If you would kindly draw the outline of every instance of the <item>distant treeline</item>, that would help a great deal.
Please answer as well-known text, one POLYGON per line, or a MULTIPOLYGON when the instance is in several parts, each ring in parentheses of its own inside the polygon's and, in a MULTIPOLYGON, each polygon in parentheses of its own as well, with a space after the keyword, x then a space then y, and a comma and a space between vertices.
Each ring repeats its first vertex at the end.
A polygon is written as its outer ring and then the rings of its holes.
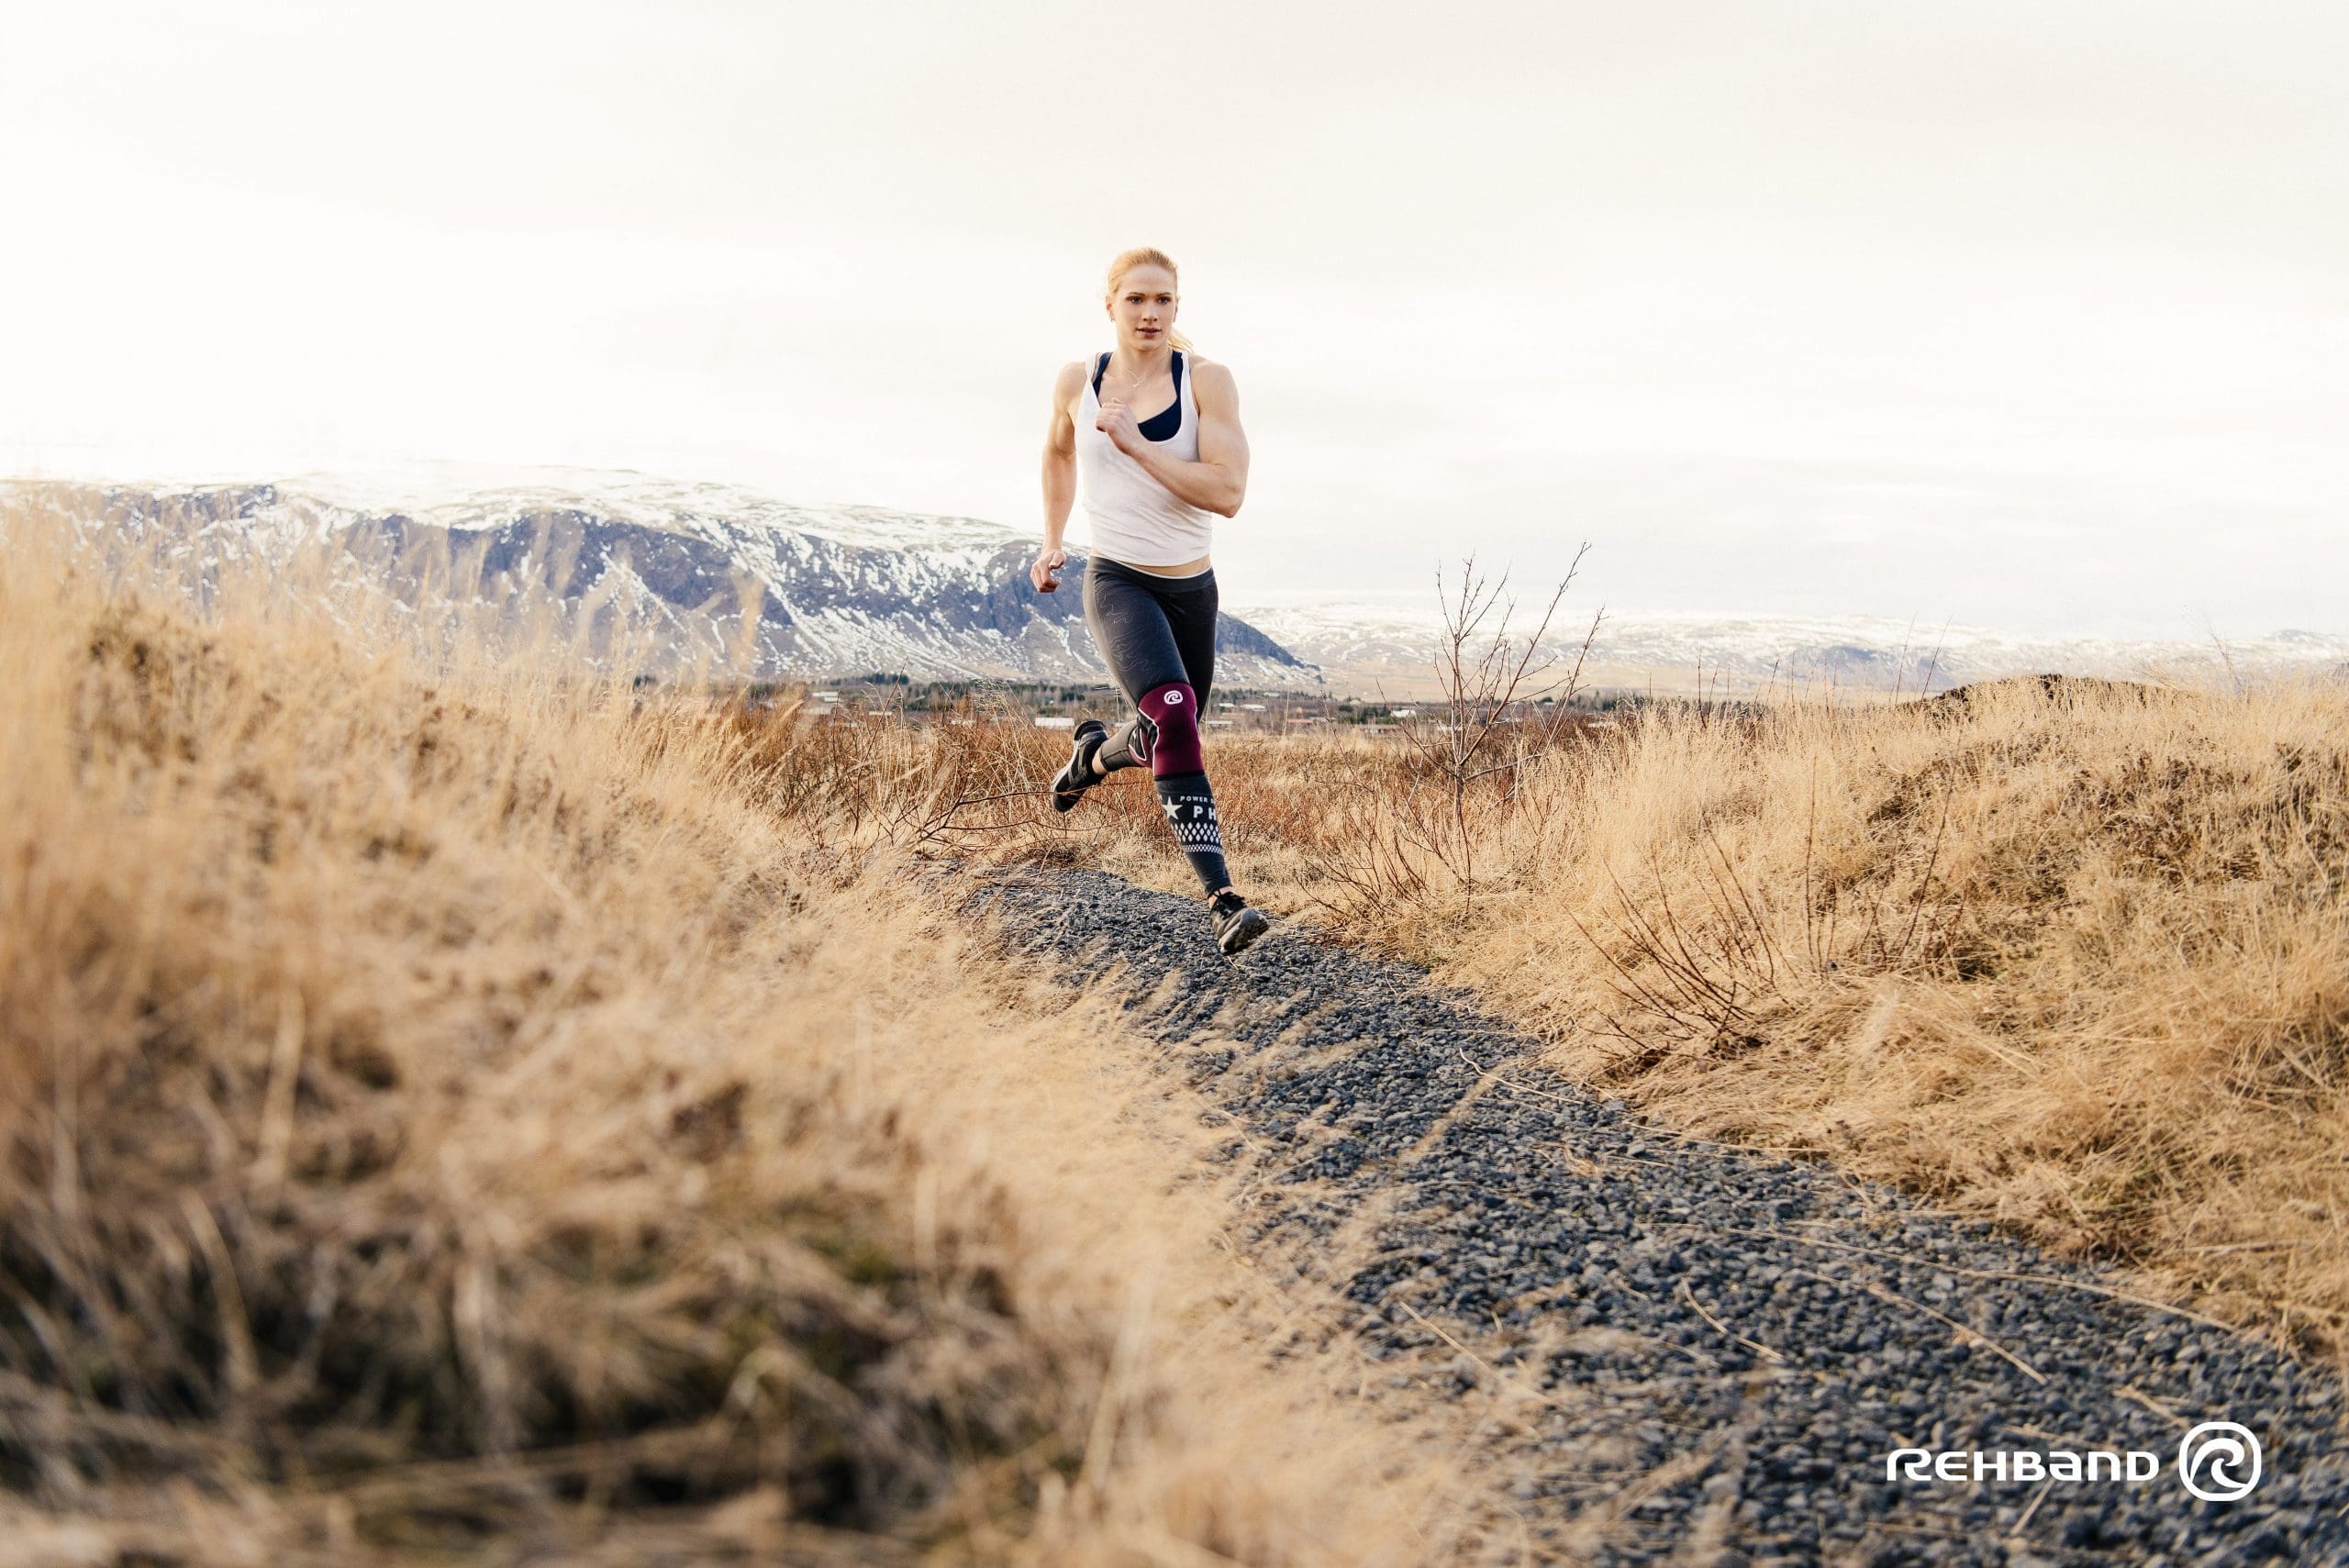
MULTIPOLYGON (((801 681, 759 681, 730 686, 748 706, 762 707, 826 693, 843 708, 868 711, 885 708, 904 713, 963 713, 979 710, 1049 715, 1069 708, 1083 713, 1108 713, 1129 707, 1122 694, 1108 684, 978 679, 919 681, 900 673, 876 672, 858 676, 801 681)), ((1290 718, 1318 718, 1334 724, 1388 724, 1439 711, 1441 700, 1363 698, 1286 690, 1218 686, 1210 698, 1218 714, 1267 717, 1273 723, 1290 718)), ((1571 707, 1602 713, 1644 706, 1728 708, 1742 705, 1655 697, 1628 690, 1586 688, 1565 699, 1571 707)), ((1555 699, 1547 696, 1512 706, 1531 708, 1550 706, 1555 699)))

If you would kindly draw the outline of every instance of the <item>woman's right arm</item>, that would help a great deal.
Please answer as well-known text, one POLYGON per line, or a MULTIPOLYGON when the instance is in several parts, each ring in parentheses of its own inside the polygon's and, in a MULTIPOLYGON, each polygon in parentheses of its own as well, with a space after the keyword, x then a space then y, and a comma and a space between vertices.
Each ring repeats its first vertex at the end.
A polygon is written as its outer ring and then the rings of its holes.
POLYGON ((1074 434, 1072 407, 1083 380, 1083 363, 1074 361, 1062 369, 1055 380, 1041 471, 1045 524, 1043 548, 1030 570, 1031 584, 1041 592, 1056 592, 1060 570, 1065 566, 1064 530, 1074 502, 1076 484, 1074 434))

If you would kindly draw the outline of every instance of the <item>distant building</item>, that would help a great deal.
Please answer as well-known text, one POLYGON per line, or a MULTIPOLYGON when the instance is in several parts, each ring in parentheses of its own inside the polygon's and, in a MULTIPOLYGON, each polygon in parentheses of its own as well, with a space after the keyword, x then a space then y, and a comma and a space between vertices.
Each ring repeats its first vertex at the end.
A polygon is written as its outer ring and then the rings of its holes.
POLYGON ((1034 717, 1034 725, 1039 728, 1052 729, 1073 729, 1076 721, 1073 717, 1039 715, 1034 717))

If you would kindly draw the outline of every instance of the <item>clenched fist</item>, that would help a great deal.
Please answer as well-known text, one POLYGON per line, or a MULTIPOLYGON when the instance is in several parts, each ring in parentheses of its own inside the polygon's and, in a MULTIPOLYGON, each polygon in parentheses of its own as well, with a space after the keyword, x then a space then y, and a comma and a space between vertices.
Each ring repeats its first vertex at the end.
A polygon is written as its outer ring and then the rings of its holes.
POLYGON ((1031 565, 1030 573, 1031 584, 1040 593, 1054 593, 1059 585, 1059 573, 1066 566, 1067 557, 1065 551, 1060 549, 1050 549, 1041 552, 1031 565))
POLYGON ((1130 456, 1138 456, 1141 448, 1147 444, 1127 403, 1119 397, 1102 401, 1096 428, 1107 434, 1117 448, 1130 456))

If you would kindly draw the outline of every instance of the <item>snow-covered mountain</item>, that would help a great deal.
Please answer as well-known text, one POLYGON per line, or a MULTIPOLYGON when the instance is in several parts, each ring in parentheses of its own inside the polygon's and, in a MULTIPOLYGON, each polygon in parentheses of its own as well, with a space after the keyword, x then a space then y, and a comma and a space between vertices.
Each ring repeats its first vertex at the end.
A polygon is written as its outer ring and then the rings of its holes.
MULTIPOLYGON (((1976 680, 2040 671, 2125 677, 2294 669, 2349 674, 2349 637, 2290 630, 2229 642, 2021 638, 1976 628, 1921 626, 1878 617, 1610 617, 1600 625, 1583 673, 1585 685, 1677 693, 1700 690, 1740 695, 1770 688, 1859 695, 1933 693, 1976 680)), ((1437 606, 1311 599, 1241 600, 1233 607, 1299 656, 1325 668, 1330 690, 1424 696, 1431 689, 1431 668, 1443 628, 1437 606)), ((1564 674, 1589 628, 1589 610, 1564 605, 1543 644, 1564 662, 1551 669, 1551 679, 1564 674)), ((1522 603, 1508 632, 1520 638, 1532 628, 1522 603)))
MULTIPOLYGON (((306 540, 329 540, 411 595, 427 586, 519 607, 553 599, 585 614, 629 614, 650 641, 647 661, 655 671, 686 670, 706 660, 741 676, 827 678, 887 671, 920 679, 1103 680, 1107 674, 1082 627, 1082 557, 1075 553, 1056 594, 1036 595, 1027 579, 1035 536, 996 523, 856 506, 799 506, 730 485, 671 482, 627 473, 536 472, 523 484, 451 486, 444 476, 308 476, 277 483, 184 486, 17 482, 7 488, 18 496, 61 507, 83 523, 218 557, 283 551, 306 540)), ((1290 689, 1314 686, 1319 673, 1244 620, 1225 616, 1218 640, 1220 684, 1290 689)))
MULTIPOLYGON (((1033 533, 979 519, 785 503, 744 488, 604 471, 467 472, 437 465, 398 473, 305 476, 263 484, 106 484, 31 480, 0 484, 0 494, 63 509, 84 526, 212 561, 278 557, 306 541, 329 543, 340 570, 374 573, 413 599, 430 591, 515 608, 557 604, 573 615, 632 622, 648 648, 639 662, 662 673, 706 666, 751 677, 833 678, 885 671, 921 679, 1103 680, 1107 676, 1081 624, 1081 556, 1055 595, 1037 595, 1026 582, 1033 533)), ((1772 688, 1859 695, 1926 693, 2002 674, 2046 671, 2121 676, 2289 668, 2349 673, 2349 637, 2291 630, 2229 643, 2025 639, 1967 627, 1930 628, 1875 617, 1611 617, 1601 626, 1583 674, 1586 686, 1736 695, 1772 688)), ((1431 660, 1442 627, 1435 603, 1353 600, 1306 589, 1250 595, 1229 589, 1218 654, 1219 684, 1401 697, 1432 695, 1431 660)), ((1590 612, 1568 601, 1546 644, 1571 662, 1590 612)))

